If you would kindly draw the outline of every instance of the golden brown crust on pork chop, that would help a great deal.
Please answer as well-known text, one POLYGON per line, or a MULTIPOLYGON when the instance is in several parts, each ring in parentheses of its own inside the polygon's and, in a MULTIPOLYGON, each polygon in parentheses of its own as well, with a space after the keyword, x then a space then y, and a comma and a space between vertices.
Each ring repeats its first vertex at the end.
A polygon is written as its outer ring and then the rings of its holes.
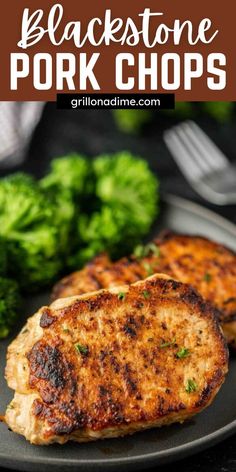
POLYGON ((17 392, 6 413, 6 421, 12 430, 22 434, 34 444, 63 443, 71 439, 79 442, 108 437, 122 436, 139 430, 185 420, 209 405, 223 382, 227 371, 228 355, 226 346, 212 307, 207 303, 189 286, 173 280, 163 275, 156 275, 133 285, 99 291, 82 296, 58 300, 49 307, 44 307, 28 321, 27 325, 9 347, 6 374, 8 385, 17 392))
POLYGON ((221 323, 229 344, 236 344, 236 254, 222 245, 202 237, 181 235, 166 232, 153 242, 158 249, 154 254, 151 250, 148 255, 138 259, 134 257, 122 259, 112 264, 106 255, 100 256, 89 264, 85 268, 66 277, 55 286, 53 293, 53 299, 79 294, 93 290, 97 283, 100 287, 106 288, 124 283, 132 283, 149 275, 158 272, 165 273, 182 282, 191 284, 204 298, 212 303, 218 309, 221 323))

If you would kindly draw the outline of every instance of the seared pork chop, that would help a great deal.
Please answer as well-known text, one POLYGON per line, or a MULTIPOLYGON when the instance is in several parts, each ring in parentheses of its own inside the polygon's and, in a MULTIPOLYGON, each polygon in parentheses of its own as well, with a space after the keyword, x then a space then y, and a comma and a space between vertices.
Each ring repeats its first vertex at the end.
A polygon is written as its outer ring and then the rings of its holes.
POLYGON ((158 272, 165 273, 182 282, 191 284, 204 298, 212 303, 219 310, 219 318, 228 343, 236 347, 236 254, 222 245, 202 237, 181 235, 166 232, 147 247, 146 252, 138 257, 124 258, 112 264, 106 254, 98 257, 83 269, 66 277, 55 286, 53 293, 53 298, 60 298, 80 294, 101 288, 106 288, 126 283, 133 283, 138 280, 146 278, 150 274, 158 272))
POLYGON ((163 275, 157 275, 134 284, 55 301, 50 307, 43 307, 31 318, 13 343, 9 346, 6 374, 8 384, 16 393, 6 412, 6 422, 13 431, 23 435, 33 444, 66 443, 69 439, 80 442, 104 438, 121 436, 145 429, 183 421, 200 411, 211 403, 224 380, 228 365, 227 348, 212 307, 206 302, 189 286, 173 280, 163 275))

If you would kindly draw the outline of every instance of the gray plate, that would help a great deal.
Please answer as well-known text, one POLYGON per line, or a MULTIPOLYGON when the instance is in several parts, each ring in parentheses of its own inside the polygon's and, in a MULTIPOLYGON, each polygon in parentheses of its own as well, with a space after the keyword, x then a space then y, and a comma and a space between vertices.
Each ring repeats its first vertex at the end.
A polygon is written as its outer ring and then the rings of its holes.
MULTIPOLYGON (((133 435, 125 438, 101 441, 80 445, 72 443, 62 446, 35 447, 30 445, 21 437, 7 430, 4 424, 0 424, 0 462, 1 466, 27 471, 44 471, 47 465, 53 471, 71 471, 76 469, 83 471, 126 470, 135 470, 180 459, 210 446, 222 440, 236 431, 236 358, 230 360, 230 370, 225 383, 213 404, 206 410, 184 425, 174 425, 133 435)), ((162 210, 162 216, 155 231, 167 227, 180 232, 199 234, 210 237, 223 243, 236 250, 236 227, 219 216, 185 200, 172 196, 168 196, 162 210)), ((3 373, 5 362, 5 352, 8 342, 0 342, 0 363, 1 367, 0 380, 0 410, 4 412, 7 402, 11 399, 12 393, 7 387, 3 377, 3 373)), ((35 298, 28 303, 26 311, 27 316, 39 306, 47 301, 47 296, 35 298)))

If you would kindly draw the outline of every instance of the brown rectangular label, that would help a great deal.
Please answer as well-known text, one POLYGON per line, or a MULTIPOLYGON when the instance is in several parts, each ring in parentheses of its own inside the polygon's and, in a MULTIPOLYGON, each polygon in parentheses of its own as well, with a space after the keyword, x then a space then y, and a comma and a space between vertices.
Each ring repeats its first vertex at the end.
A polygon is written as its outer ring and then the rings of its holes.
POLYGON ((137 0, 133 2, 111 0, 96 2, 89 0, 82 2, 71 0, 62 0, 58 2, 42 0, 34 0, 27 3, 25 0, 11 0, 5 4, 1 14, 1 25, 0 32, 1 50, 0 61, 1 67, 0 100, 56 100, 56 93, 174 93, 177 100, 201 100, 205 101, 218 100, 235 100, 236 66, 233 38, 234 25, 233 0, 225 3, 210 0, 201 0, 191 3, 185 0, 172 2, 164 0, 154 1, 137 0))

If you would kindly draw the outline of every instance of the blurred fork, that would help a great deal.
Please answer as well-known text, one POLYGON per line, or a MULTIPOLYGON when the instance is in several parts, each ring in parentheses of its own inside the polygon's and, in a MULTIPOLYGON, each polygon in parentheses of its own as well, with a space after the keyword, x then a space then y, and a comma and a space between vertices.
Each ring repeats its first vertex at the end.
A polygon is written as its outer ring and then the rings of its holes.
POLYGON ((236 167, 230 163, 228 159, 195 122, 188 120, 164 132, 164 140, 170 152, 187 180, 197 193, 210 202, 219 205, 236 204, 236 167))

